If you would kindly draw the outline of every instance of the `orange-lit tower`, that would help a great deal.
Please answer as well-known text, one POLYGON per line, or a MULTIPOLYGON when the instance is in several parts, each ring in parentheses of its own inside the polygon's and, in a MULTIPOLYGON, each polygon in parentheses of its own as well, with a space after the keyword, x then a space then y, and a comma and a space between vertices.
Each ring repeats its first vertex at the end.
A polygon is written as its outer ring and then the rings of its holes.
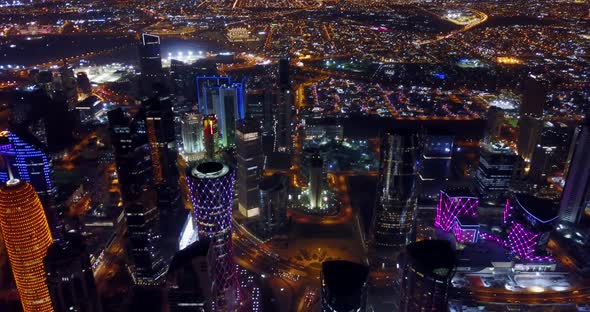
POLYGON ((47 285, 43 261, 48 248, 53 243, 48 223, 40 200, 33 187, 28 183, 11 178, 6 184, 0 187, 0 226, 6 247, 24 312, 49 312, 53 311, 52 305, 47 285))

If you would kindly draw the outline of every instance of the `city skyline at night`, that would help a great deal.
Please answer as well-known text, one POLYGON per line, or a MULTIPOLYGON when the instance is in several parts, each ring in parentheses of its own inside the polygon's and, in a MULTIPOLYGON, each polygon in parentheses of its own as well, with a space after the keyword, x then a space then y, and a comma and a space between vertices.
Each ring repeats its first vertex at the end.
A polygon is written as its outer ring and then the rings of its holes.
POLYGON ((590 311, 590 0, 423 0, 401 1, 363 0, 141 0, 0 0, 0 311, 147 312, 331 312, 590 311))

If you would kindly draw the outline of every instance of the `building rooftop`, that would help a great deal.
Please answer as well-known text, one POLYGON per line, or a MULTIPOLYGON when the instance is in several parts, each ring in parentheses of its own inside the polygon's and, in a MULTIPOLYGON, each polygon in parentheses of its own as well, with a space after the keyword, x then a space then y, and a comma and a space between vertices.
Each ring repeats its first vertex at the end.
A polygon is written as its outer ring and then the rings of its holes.
POLYGON ((337 297, 345 297, 354 295, 359 289, 363 287, 367 280, 369 271, 367 266, 349 261, 339 260, 335 260, 333 261, 327 261, 322 263, 322 273, 325 286, 329 289, 331 294, 337 297))
POLYGON ((452 270, 456 263, 455 253, 448 241, 444 240, 423 240, 425 241, 416 242, 405 247, 408 254, 413 260, 416 265, 424 272, 432 273, 441 276, 445 276, 452 270))
POLYGON ((539 198, 528 194, 515 194, 515 206, 520 208, 538 220, 544 223, 552 221, 558 216, 558 204, 550 200, 546 199, 539 198))

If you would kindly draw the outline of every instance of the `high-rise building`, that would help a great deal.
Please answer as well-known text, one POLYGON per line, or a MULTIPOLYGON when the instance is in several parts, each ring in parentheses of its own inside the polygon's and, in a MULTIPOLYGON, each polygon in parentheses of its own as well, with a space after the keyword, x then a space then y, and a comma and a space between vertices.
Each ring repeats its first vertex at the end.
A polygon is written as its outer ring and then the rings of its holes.
POLYGON ((279 85, 280 89, 289 89, 291 88, 290 75, 290 59, 287 57, 283 57, 279 59, 279 85))
POLYGON ((400 295, 400 305, 397 311, 404 312, 427 311, 448 311, 448 289, 456 262, 455 253, 448 241, 440 240, 427 240, 409 244, 400 256, 399 261, 400 272, 399 277, 400 295))
POLYGON ((92 86, 90 81, 87 75, 87 73, 83 72, 77 72, 76 75, 76 80, 79 93, 81 93, 87 96, 91 95, 92 93, 92 86))
POLYGON ((121 195, 124 203, 129 203, 139 198, 144 188, 151 185, 152 175, 150 151, 145 132, 143 128, 144 122, 142 118, 132 120, 130 117, 126 116, 121 107, 108 112, 109 127, 110 133, 111 143, 114 149, 116 169, 118 177, 121 195))
POLYGON ((231 85, 232 82, 231 77, 225 76, 200 76, 196 78, 197 93, 198 107, 198 112, 202 115, 214 114, 214 107, 216 103, 214 103, 215 100, 212 93, 217 87, 225 85, 231 85))
POLYGON ((68 107, 70 110, 74 110, 76 106, 78 97, 77 86, 77 81, 73 71, 72 67, 66 65, 60 68, 61 87, 65 96, 68 107))
POLYGON ((218 124, 220 142, 223 147, 233 146, 235 144, 236 128, 236 121, 244 118, 245 114, 244 107, 244 95, 243 88, 241 83, 232 83, 234 84, 220 86, 211 92, 214 102, 213 112, 218 118, 219 123, 218 124))
POLYGON ((260 214, 260 221, 263 234, 267 237, 271 236, 277 233, 285 226, 287 217, 287 177, 282 175, 275 174, 275 175, 268 177, 264 177, 259 184, 260 214))
POLYGON ((590 155, 590 116, 587 116, 581 125, 574 142, 572 155, 564 189, 561 197, 559 217, 561 221, 576 223, 580 221, 585 209, 590 208, 590 163, 587 156, 590 155))
POLYGON ((480 153, 479 164, 475 177, 475 188, 480 198, 485 201, 492 202, 501 201, 509 189, 510 184, 515 166, 518 160, 518 156, 512 151, 510 147, 501 143, 482 144, 480 153))
POLYGON ((152 96, 154 89, 154 85, 161 83, 163 79, 163 75, 161 55, 160 44, 160 40, 159 36, 152 35, 143 33, 141 36, 141 40, 139 46, 139 50, 141 77, 140 86, 142 95, 147 96, 152 96))
POLYGON ((166 284, 168 311, 173 312, 201 312, 210 311, 211 307, 211 286, 213 282, 209 268, 213 266, 209 261, 210 244, 208 240, 202 240, 191 244, 184 249, 177 252, 171 261, 166 278, 166 284))
MULTIPOLYGON (((179 175, 177 163, 178 154, 174 126, 174 116, 172 111, 170 95, 164 94, 158 94, 143 103, 146 109, 145 120, 146 129, 150 150, 150 156, 152 164, 153 177, 153 181, 158 193, 158 206, 162 213, 163 217, 175 215, 182 208, 181 205, 179 187, 179 175)), ((176 236, 179 233, 172 233, 176 236)))
POLYGON ((543 112, 546 99, 546 92, 541 82, 529 76, 523 83, 523 94, 522 101, 519 112, 520 113, 518 125, 519 131, 517 149, 519 156, 528 163, 531 160, 533 152, 543 128, 543 112))
POLYGON ((0 151, 2 157, 12 171, 15 178, 26 181, 31 184, 39 197, 44 208, 45 214, 50 226, 53 238, 58 239, 62 237, 63 227, 63 209, 58 205, 56 200, 57 190, 53 180, 53 164, 45 149, 43 144, 37 140, 34 136, 24 130, 17 133, 10 131, 8 135, 9 146, 0 151))
POLYGON ((322 263, 321 278, 322 283, 321 296, 321 312, 334 312, 357 311, 362 312, 367 311, 367 285, 369 273, 369 269, 367 266, 357 263, 341 260, 327 261, 322 263))
POLYGON ((64 243, 53 243, 49 248, 45 257, 44 262, 47 279, 47 284, 54 311, 94 312, 98 312, 102 311, 100 300, 96 287, 89 256, 84 245, 82 235, 67 233, 64 243))
POLYGON ((45 271, 43 265, 43 258, 52 242, 51 232, 40 200, 32 185, 23 181, 12 178, 0 188, 0 227, 15 281, 24 312, 54 312, 46 281, 45 271))
POLYGON ((183 116, 181 123, 181 128, 183 147, 183 154, 191 160, 196 160, 196 158, 191 156, 193 155, 198 157, 198 155, 202 155, 204 151, 203 124, 202 119, 200 115, 195 113, 188 113, 183 116))
POLYGON ((484 142, 488 143, 499 140, 501 135, 502 125, 505 117, 502 109, 494 106, 491 106, 488 110, 486 114, 486 125, 484 135, 484 142))
POLYGON ((204 142, 205 156, 206 159, 212 159, 215 157, 216 149, 216 145, 218 140, 218 136, 217 119, 215 115, 209 114, 211 115, 206 115, 203 119, 204 142))
POLYGON ((377 247, 402 247, 414 241, 415 233, 415 222, 417 206, 416 182, 417 178, 417 161, 419 156, 418 147, 418 131, 411 129, 404 129, 385 132, 381 139, 381 149, 380 172, 377 194, 377 205, 372 226, 372 236, 373 244, 377 247))
POLYGON ((264 162, 264 157, 262 147, 261 127, 260 122, 252 119, 246 119, 238 121, 236 133, 237 169, 236 177, 238 186, 238 199, 239 211, 247 218, 258 216, 260 211, 259 200, 259 192, 258 187, 262 174, 264 162))
POLYGON ((210 257, 213 264, 212 270, 213 284, 212 295, 214 299, 212 303, 214 308, 232 310, 239 301, 239 284, 236 269, 233 258, 233 249, 231 237, 232 229, 232 210, 234 183, 234 169, 222 163, 213 161, 207 161, 191 167, 187 168, 186 175, 198 230, 199 237, 210 239, 211 247, 210 257))
POLYGON ((162 238, 160 230, 160 220, 158 207, 156 205, 156 193, 146 188, 141 192, 141 197, 125 205, 125 214, 129 239, 131 248, 130 252, 134 265, 133 277, 135 285, 148 286, 162 284, 165 273, 165 265, 163 257, 161 253, 162 247, 162 238))
POLYGON ((294 98, 291 89, 285 89, 287 88, 279 90, 277 101, 277 105, 274 111, 274 126, 273 130, 274 140, 274 151, 279 152, 290 152, 292 148, 292 110, 294 98))
POLYGON ((321 154, 317 153, 311 156, 309 167, 309 184, 308 188, 309 208, 312 209, 318 209, 320 210, 326 207, 327 202, 324 199, 325 195, 326 181, 326 174, 324 166, 324 160, 321 154))
POLYGON ((453 150, 453 137, 449 136, 427 135, 423 143, 419 169, 419 176, 420 196, 427 198, 436 198, 444 186, 449 176, 453 150))

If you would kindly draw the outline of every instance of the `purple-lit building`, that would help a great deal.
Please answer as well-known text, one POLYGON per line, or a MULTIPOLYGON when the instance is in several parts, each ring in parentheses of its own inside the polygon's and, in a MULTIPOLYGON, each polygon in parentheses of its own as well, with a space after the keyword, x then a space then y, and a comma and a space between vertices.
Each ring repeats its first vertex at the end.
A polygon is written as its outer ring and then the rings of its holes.
POLYGON ((439 202, 437 206, 437 212, 435 222, 435 226, 447 232, 451 231, 457 221, 457 217, 465 215, 475 217, 479 201, 477 197, 459 195, 459 192, 449 192, 441 191, 440 193, 439 202))
POLYGON ((236 304, 239 304, 239 284, 236 269, 233 258, 233 249, 231 237, 232 229, 232 212, 235 172, 233 168, 220 162, 208 161, 188 168, 186 173, 190 196, 198 229, 199 237, 211 240, 210 263, 212 264, 209 269, 213 278, 212 293, 212 304, 213 310, 222 310, 233 311, 236 304))
POLYGON ((558 218, 558 206, 555 202, 525 194, 515 194, 507 204, 505 214, 506 224, 509 228, 506 243, 509 249, 516 255, 522 259, 531 260, 540 259, 539 254, 543 253, 548 242, 550 233, 554 225, 558 218))

